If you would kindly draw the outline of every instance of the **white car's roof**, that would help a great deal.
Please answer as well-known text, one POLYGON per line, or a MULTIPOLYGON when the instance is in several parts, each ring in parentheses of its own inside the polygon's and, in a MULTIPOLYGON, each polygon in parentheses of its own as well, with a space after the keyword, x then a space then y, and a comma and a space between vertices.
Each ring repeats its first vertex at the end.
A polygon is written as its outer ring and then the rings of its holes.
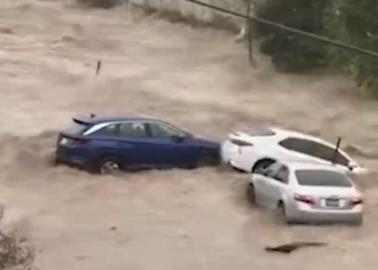
MULTIPOLYGON (((266 127, 262 128, 249 130, 240 130, 230 134, 233 135, 237 135, 245 140, 253 142, 258 138, 266 138, 271 139, 278 142, 289 137, 293 137, 310 140, 326 145, 329 147, 335 147, 335 145, 322 139, 318 137, 307 134, 297 131, 290 130, 282 128, 274 127, 266 127)), ((342 153, 341 149, 340 150, 342 153)))
POLYGON ((328 142, 318 137, 307 134, 297 131, 289 130, 281 128, 275 127, 270 127, 270 131, 271 129, 275 134, 275 136, 284 138, 289 137, 295 137, 320 142, 324 144, 329 144, 328 142))

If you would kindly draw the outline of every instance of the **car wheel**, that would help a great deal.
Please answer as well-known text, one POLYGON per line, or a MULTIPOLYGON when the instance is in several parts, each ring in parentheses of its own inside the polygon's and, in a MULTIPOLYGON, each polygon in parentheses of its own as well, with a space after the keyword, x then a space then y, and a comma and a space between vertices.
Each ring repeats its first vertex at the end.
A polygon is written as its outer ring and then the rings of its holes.
POLYGON ((121 166, 119 161, 115 158, 111 157, 107 157, 102 159, 99 165, 99 173, 103 175, 116 174, 120 172, 121 170, 121 166))
POLYGON ((275 161, 271 159, 262 159, 255 163, 255 164, 251 170, 252 173, 256 172, 258 170, 263 169, 270 165, 275 161))
POLYGON ((247 197, 249 201, 252 205, 255 205, 256 203, 256 198, 255 189, 253 184, 248 184, 247 191, 247 197))

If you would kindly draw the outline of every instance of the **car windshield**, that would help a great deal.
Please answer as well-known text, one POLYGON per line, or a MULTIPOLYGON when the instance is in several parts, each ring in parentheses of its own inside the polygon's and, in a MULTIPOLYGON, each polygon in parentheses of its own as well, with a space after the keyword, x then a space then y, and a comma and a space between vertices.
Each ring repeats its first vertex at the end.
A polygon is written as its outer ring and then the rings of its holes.
POLYGON ((64 134, 65 133, 73 135, 78 135, 83 133, 89 126, 90 125, 80 122, 76 121, 72 121, 64 130, 64 134))
POLYGON ((351 187, 352 183, 345 174, 329 170, 321 170, 299 170, 295 171, 295 173, 298 183, 303 186, 318 186, 339 187, 351 187))

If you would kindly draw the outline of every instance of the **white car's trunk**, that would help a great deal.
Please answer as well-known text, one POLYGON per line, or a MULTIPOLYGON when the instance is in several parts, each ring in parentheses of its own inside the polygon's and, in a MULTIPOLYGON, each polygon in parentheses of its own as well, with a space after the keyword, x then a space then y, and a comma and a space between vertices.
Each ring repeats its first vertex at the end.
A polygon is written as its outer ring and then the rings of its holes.
POLYGON ((327 187, 307 186, 301 186, 297 188, 297 193, 303 195, 310 195, 316 197, 329 197, 333 196, 344 197, 354 197, 358 196, 358 193, 354 187, 327 187))
POLYGON ((329 208, 335 209, 339 208, 348 209, 352 208, 351 201, 359 197, 359 193, 355 189, 354 187, 348 188, 350 187, 318 187, 310 186, 308 187, 300 187, 297 191, 298 194, 303 195, 310 196, 314 198, 315 202, 316 203, 312 206, 316 208, 331 209, 329 208))

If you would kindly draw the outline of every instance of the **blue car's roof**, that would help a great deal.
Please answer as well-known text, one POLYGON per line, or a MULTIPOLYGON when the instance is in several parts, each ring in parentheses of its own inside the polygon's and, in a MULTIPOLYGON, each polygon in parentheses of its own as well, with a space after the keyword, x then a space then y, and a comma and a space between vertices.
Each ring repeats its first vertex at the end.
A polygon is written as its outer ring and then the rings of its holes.
POLYGON ((133 114, 118 116, 108 116, 102 115, 98 116, 98 115, 93 114, 91 115, 81 116, 77 116, 73 117, 73 120, 79 122, 92 125, 107 122, 111 122, 133 120, 159 120, 155 118, 142 115, 133 114))

